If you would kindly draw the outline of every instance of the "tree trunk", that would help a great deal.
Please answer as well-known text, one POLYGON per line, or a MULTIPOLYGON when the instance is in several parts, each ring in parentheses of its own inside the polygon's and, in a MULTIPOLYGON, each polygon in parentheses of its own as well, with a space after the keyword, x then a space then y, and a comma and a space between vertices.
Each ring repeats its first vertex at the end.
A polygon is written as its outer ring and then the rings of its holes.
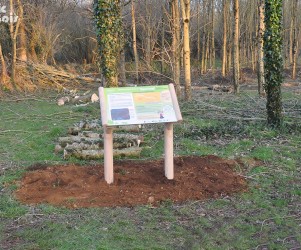
POLYGON ((126 76, 125 61, 125 52, 124 48, 123 48, 120 53, 120 81, 122 85, 122 86, 126 86, 126 76))
POLYGON ((173 71, 173 77, 177 96, 179 97, 181 96, 180 81, 180 57, 181 53, 180 34, 180 17, 178 1, 176 0, 172 0, 171 4, 172 24, 172 51, 173 71))
POLYGON ((1 68, 1 83, 3 83, 5 78, 8 76, 7 71, 6 63, 2 52, 2 46, 0 43, 0 52, 1 68))
POLYGON ((206 32, 207 30, 206 25, 207 27, 207 21, 205 17, 206 15, 206 11, 207 1, 205 0, 203 0, 203 16, 204 18, 202 34, 202 50, 201 67, 201 73, 202 75, 206 73, 207 69, 207 59, 206 54, 207 40, 207 36, 206 32))
POLYGON ((208 29, 206 41, 205 54, 205 62, 204 66, 205 64, 204 71, 205 69, 204 73, 208 72, 207 71, 207 65, 209 61, 209 63, 209 65, 210 67, 210 63, 209 58, 210 60, 210 34, 209 29, 208 29))
POLYGON ((211 42, 211 64, 212 72, 214 75, 215 69, 215 38, 215 0, 212 0, 212 4, 211 8, 212 14, 211 19, 212 25, 211 42))
POLYGON ((293 57, 294 37, 294 33, 295 21, 294 16, 296 13, 295 4, 295 0, 289 0, 290 6, 288 6, 290 13, 291 17, 292 17, 290 21, 289 36, 289 64, 291 65, 293 62, 293 57))
POLYGON ((259 0, 258 10, 259 12, 259 17, 258 36, 258 64, 257 68, 258 82, 258 92, 261 97, 264 93, 264 89, 263 87, 265 83, 264 74, 264 57, 263 44, 264 46, 263 39, 265 27, 264 22, 264 0, 259 0))
POLYGON ((290 67, 289 55, 290 53, 290 35, 291 31, 290 28, 290 24, 288 24, 287 23, 291 22, 291 13, 288 13, 289 10, 290 12, 291 11, 290 4, 293 1, 291 0, 284 0, 283 3, 283 9, 286 14, 284 15, 283 16, 283 24, 286 24, 286 26, 286 27, 282 32, 284 44, 283 64, 284 66, 285 67, 290 67), (286 11, 284 10, 288 10, 286 11))
POLYGON ((292 27, 293 31, 292 46, 292 79, 296 80, 296 66, 297 58, 298 52, 297 54, 298 48, 298 43, 297 21, 297 14, 298 0, 294 0, 292 5, 293 5, 292 11, 293 9, 292 16, 293 25, 292 27))
MULTIPOLYGON (((232 43, 229 42, 227 46, 227 61, 226 74, 229 74, 230 70, 231 72, 232 60, 232 43)), ((230 36, 229 39, 230 41, 230 36)))
MULTIPOLYGON (((15 23, 12 21, 10 21, 9 25, 9 29, 11 40, 12 59, 11 68, 11 82, 15 85, 16 66, 17 52, 17 36, 20 24, 20 18, 18 18, 16 23, 15 23)), ((19 0, 17 1, 19 13, 18 14, 19 16, 23 16, 23 9, 19 0)), ((10 14, 11 12, 13 16, 14 14, 14 1, 12 0, 10 0, 10 14)))
POLYGON ((233 74, 234 92, 235 94, 239 93, 239 83, 240 73, 239 62, 240 58, 239 53, 239 0, 234 0, 233 6, 234 18, 233 40, 233 74))
POLYGON ((292 79, 295 80, 296 78, 296 73, 297 63, 299 51, 299 41, 296 41, 296 42, 293 55, 292 73, 292 79))
POLYGON ((202 75, 206 73, 207 69, 206 64, 207 66, 206 51, 206 34, 205 27, 203 28, 202 45, 202 52, 201 67, 201 73, 202 75))
POLYGON ((181 0, 181 4, 183 23, 183 42, 184 58, 184 62, 185 82, 185 98, 188 102, 192 98, 191 91, 191 78, 190 57, 190 36, 189 32, 190 14, 190 0, 181 0))
POLYGON ((34 62, 38 62, 38 57, 35 50, 35 40, 32 38, 31 37, 29 44, 29 60, 33 61, 34 62))
POLYGON ((233 18, 230 11, 230 0, 228 0, 229 2, 228 16, 227 27, 228 32, 227 37, 227 60, 226 71, 226 75, 230 74, 230 72, 232 68, 232 62, 233 64, 232 58, 233 52, 232 54, 233 42, 233 32, 229 32, 233 30, 233 18))
POLYGON ((283 74, 282 76, 283 69, 282 46, 282 4, 282 0, 276 0, 272 1, 268 0, 265 0, 265 22, 266 30, 264 36, 264 44, 265 66, 265 82, 266 80, 265 88, 267 96, 267 120, 269 125, 273 127, 279 127, 282 122, 282 112, 281 89, 281 85, 283 81, 283 74))
POLYGON ((200 21, 200 0, 198 0, 197 3, 197 60, 198 64, 200 62, 201 48, 201 38, 200 21))
POLYGON ((6 63, 2 52, 2 47, 0 42, 0 54, 1 68, 0 85, 0 94, 2 89, 7 89, 11 90, 13 89, 8 80, 9 80, 8 74, 7 71, 6 63))
MULTIPOLYGON (((257 65, 256 58, 256 44, 255 46, 253 42, 251 42, 250 49, 250 54, 252 66, 252 71, 255 72, 256 68, 256 63, 257 65)), ((250 38, 250 41, 252 41, 252 38, 250 38)))
POLYGON ((152 64, 151 62, 152 60, 151 55, 151 51, 152 45, 151 47, 152 37, 152 25, 151 20, 152 16, 151 5, 149 1, 146 5, 147 7, 147 11, 146 9, 147 15, 147 24, 146 31, 147 29, 146 38, 146 44, 145 59, 147 67, 148 68, 150 69, 152 64))
POLYGON ((131 0, 131 7, 132 25, 133 42, 132 46, 133 46, 134 59, 135 63, 135 70, 136 82, 139 83, 139 59, 137 50, 136 29, 135 11, 135 0, 131 0))
POLYGON ((101 56, 100 66, 102 71, 102 73, 106 80, 107 87, 118 87, 118 62, 120 54, 120 40, 122 40, 122 23, 120 7, 120 0, 95 0, 95 15, 97 31, 99 48, 99 52, 101 56))
POLYGON ((163 3, 162 4, 162 19, 161 23, 162 27, 161 34, 161 74, 163 74, 164 73, 165 63, 164 57, 165 53, 164 49, 165 47, 165 5, 164 7, 165 2, 163 3))
MULTIPOLYGON (((251 33, 250 34, 250 41, 252 42, 251 51, 252 58, 253 72, 257 72, 258 64, 258 41, 256 40, 253 41, 253 34, 255 34, 255 37, 258 37, 259 29, 258 30, 259 22, 258 12, 254 11, 253 20, 254 18, 253 25, 255 28, 253 32, 251 33)), ((263 1, 263 5, 264 7, 264 3, 263 1)), ((263 22, 264 24, 264 20, 263 18, 263 22)), ((262 47, 262 51, 263 53, 263 49, 262 47)), ((258 8, 257 9, 258 11, 258 8)), ((262 38, 263 40, 263 37, 262 38)), ((262 62, 263 64, 263 61, 262 62)))
POLYGON ((229 4, 229 0, 223 0, 223 36, 222 53, 222 76, 225 77, 226 75, 227 56, 227 28, 228 16, 229 4))
POLYGON ((20 13, 19 15, 20 22, 19 33, 19 42, 18 55, 18 59, 22 61, 27 62, 27 44, 26 33, 24 20, 23 13, 23 7, 21 1, 19 7, 20 10, 22 10, 18 12, 20 13), (20 15, 21 13, 22 15, 21 17, 20 15))

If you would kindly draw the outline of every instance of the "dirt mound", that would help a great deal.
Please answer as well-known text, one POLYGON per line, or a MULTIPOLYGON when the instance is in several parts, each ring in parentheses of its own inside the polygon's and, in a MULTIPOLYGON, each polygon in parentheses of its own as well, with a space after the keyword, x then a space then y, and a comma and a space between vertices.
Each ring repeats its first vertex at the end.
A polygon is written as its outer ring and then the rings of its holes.
POLYGON ((235 161, 222 159, 216 156, 194 157, 175 157, 175 180, 168 180, 164 175, 164 160, 148 161, 120 161, 114 163, 114 184, 109 185, 104 181, 103 166, 53 166, 39 167, 25 174, 16 193, 17 198, 22 202, 28 204, 46 203, 73 208, 81 207, 116 206, 133 206, 139 204, 149 204, 156 205, 165 200, 171 200, 175 202, 182 202, 188 200, 199 200, 212 197, 216 198, 221 196, 243 191, 247 190, 247 185, 245 179, 235 173, 233 169, 237 163, 235 161))

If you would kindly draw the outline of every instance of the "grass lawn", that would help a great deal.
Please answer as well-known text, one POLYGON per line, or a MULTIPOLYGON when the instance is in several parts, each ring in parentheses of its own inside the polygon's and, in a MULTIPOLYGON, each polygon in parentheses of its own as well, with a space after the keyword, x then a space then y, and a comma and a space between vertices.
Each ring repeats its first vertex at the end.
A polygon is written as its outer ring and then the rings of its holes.
MULTIPOLYGON (((284 126, 278 130, 272 130, 265 125, 265 99, 257 97, 256 91, 245 90, 238 96, 228 94, 194 91, 193 102, 180 104, 184 120, 181 124, 175 125, 175 155, 203 155, 214 154, 229 159, 240 158, 246 162, 245 166, 236 170, 250 182, 248 192, 230 197, 221 197, 215 200, 197 201, 188 201, 182 204, 175 204, 170 200, 155 208, 148 206, 80 209, 70 210, 44 204, 36 206, 25 206, 16 201, 13 193, 18 185, 18 181, 28 166, 39 163, 54 164, 66 163, 60 154, 54 154, 54 146, 58 137, 66 134, 68 127, 82 119, 97 119, 100 115, 98 103, 83 107, 69 105, 57 107, 55 94, 51 93, 41 95, 14 98, 0 101, 0 249, 140 249, 301 249, 301 97, 284 88, 283 102, 285 115, 284 126), (254 158, 263 161, 262 166, 254 167, 247 164, 254 158)), ((141 159, 154 159, 162 157, 163 148, 162 127, 154 125, 149 127, 145 136, 146 146, 141 155, 141 159)), ((74 162, 83 165, 87 162, 71 159, 66 162, 74 162)))

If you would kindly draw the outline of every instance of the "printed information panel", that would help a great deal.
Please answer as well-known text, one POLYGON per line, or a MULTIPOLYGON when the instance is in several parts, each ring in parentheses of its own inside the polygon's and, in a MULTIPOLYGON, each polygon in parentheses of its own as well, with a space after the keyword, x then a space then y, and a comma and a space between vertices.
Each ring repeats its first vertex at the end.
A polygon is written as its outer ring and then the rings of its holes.
POLYGON ((176 122, 180 119, 177 117, 178 103, 174 91, 173 85, 171 83, 170 85, 152 86, 131 87, 109 88, 100 88, 100 94, 104 100, 102 103, 102 113, 105 113, 105 116, 102 116, 103 124, 109 126, 134 124, 155 123, 163 123, 176 122))

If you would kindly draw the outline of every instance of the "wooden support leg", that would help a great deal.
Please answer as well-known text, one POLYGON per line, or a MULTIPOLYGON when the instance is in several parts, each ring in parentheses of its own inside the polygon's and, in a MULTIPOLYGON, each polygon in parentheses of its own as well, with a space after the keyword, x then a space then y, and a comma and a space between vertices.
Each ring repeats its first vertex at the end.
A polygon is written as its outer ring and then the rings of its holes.
POLYGON ((169 179, 174 179, 174 166, 173 147, 173 123, 167 123, 165 124, 164 135, 164 144, 165 162, 165 176, 169 179))
POLYGON ((105 179, 108 184, 112 184, 114 179, 113 162, 113 129, 105 126, 104 129, 104 173, 105 179))

